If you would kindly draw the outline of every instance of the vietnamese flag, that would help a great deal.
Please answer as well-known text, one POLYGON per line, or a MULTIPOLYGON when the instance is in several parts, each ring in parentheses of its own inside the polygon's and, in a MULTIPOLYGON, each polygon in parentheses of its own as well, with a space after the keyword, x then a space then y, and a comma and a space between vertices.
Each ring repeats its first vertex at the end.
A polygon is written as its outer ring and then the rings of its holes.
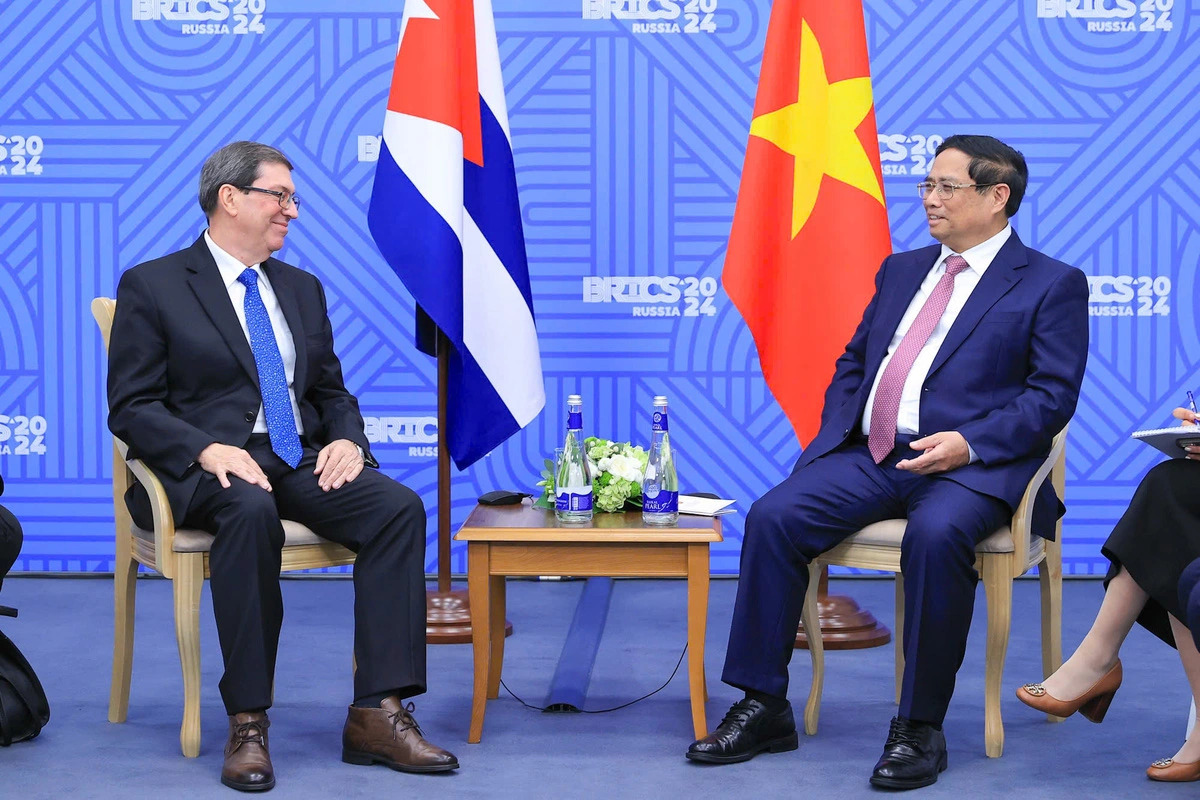
POLYGON ((744 317, 756 343, 765 380, 805 446, 818 431, 823 398, 838 359, 854 331, 873 292, 874 275, 891 248, 884 198, 862 4, 845 0, 776 0, 771 14, 739 192, 722 279, 726 291, 744 317))

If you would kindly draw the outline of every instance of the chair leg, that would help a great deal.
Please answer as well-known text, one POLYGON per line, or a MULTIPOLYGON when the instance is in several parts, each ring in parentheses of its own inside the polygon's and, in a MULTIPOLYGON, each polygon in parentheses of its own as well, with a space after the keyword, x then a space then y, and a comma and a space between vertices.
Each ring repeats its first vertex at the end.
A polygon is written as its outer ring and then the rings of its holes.
MULTIPOLYGON (((1041 624, 1043 673, 1047 677, 1059 669, 1062 663, 1062 637, 1061 633, 1062 611, 1062 575, 1061 550, 1062 546, 1060 541, 1047 541, 1045 547, 1045 557, 1038 567, 1041 603, 1041 624)), ((1052 722, 1062 722, 1063 718, 1047 713, 1047 719, 1052 722)))
POLYGON ((894 645, 895 673, 894 677, 895 697, 895 703, 900 705, 905 665, 904 643, 903 639, 905 598, 903 575, 897 571, 894 582, 895 602, 895 620, 893 633, 894 645))
POLYGON ((821 566, 815 559, 809 566, 809 584, 803 605, 802 618, 807 636, 812 668, 812 680, 804 717, 805 731, 807 735, 814 735, 817 731, 823 687, 824 671, 824 656, 817 597, 821 566))
POLYGON ((180 734, 181 749, 184 755, 190 758, 198 756, 200 744, 200 660, 199 637, 199 607, 204 574, 203 569, 203 553, 178 555, 173 585, 175 628, 182 670, 184 694, 184 711, 180 734))
POLYGON ((990 554, 982 557, 983 577, 987 601, 987 615, 988 619, 985 664, 985 749, 987 757, 998 758, 1003 754, 1004 735, 1000 704, 1001 687, 1011 624, 1012 602, 1012 554, 990 554))
POLYGON ((136 580, 138 564, 131 556, 128 537, 118 534, 114 572, 114 643, 108 720, 114 723, 124 722, 127 718, 131 680, 134 626, 136 602, 136 580))

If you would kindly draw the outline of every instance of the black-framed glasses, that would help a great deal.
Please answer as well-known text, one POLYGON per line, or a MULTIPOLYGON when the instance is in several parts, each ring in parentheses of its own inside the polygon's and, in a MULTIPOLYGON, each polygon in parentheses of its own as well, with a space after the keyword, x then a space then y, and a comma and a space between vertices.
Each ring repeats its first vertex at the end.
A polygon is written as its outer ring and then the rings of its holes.
POLYGON ((248 192, 252 191, 271 195, 276 197, 281 208, 285 210, 294 204, 297 209, 300 207, 301 202, 298 195, 285 191, 273 190, 251 186, 238 186, 237 189, 248 192))
POLYGON ((917 184, 917 189, 920 197, 924 199, 932 190, 936 189, 938 196, 942 199, 949 199, 953 197, 955 191, 959 189, 970 188, 984 188, 1003 184, 999 183, 990 183, 958 184, 947 182, 940 182, 936 183, 925 181, 917 184))

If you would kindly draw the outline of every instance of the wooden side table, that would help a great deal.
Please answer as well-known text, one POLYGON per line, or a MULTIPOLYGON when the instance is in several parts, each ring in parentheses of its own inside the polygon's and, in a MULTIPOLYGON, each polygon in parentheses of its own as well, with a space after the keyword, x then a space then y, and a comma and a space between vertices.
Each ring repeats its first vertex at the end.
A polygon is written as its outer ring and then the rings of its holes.
POLYGON ((528 498, 519 506, 477 506, 454 538, 468 543, 468 575, 474 651, 474 682, 469 742, 478 743, 481 739, 486 700, 498 696, 504 648, 505 576, 535 576, 686 577, 688 590, 688 674, 694 734, 698 739, 708 733, 704 705, 707 699, 704 659, 709 583, 709 543, 722 541, 720 518, 681 516, 677 527, 644 526, 639 512, 597 513, 591 523, 583 525, 559 525, 553 511, 533 507, 528 498))

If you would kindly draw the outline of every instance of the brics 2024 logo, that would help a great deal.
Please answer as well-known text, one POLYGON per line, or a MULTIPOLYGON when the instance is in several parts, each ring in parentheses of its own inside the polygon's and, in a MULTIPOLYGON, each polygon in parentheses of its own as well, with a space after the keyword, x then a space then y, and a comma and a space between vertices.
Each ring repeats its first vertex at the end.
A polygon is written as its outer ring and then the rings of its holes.
POLYGON ((1116 317, 1135 317, 1168 316, 1170 312, 1170 301, 1172 282, 1169 276, 1158 277, 1119 275, 1088 276, 1089 290, 1089 316, 1116 317))
POLYGON ((582 299, 584 303, 611 303, 630 304, 631 317, 694 317, 715 315, 714 299, 718 287, 716 279, 710 276, 645 276, 584 276, 583 280, 582 299))
POLYGON ((880 149, 881 169, 884 176, 898 176, 913 175, 922 177, 926 175, 938 148, 944 140, 942 136, 936 135, 878 134, 880 149))
POLYGON ((181 23, 180 32, 186 34, 211 35, 232 34, 241 35, 266 33, 263 18, 267 8, 267 0, 132 0, 132 18, 136 21, 163 21, 181 23))
POLYGON ((1170 32, 1174 26, 1171 16, 1175 0, 1036 0, 1038 18, 1080 19, 1086 21, 1087 32, 1116 33, 1128 32, 1139 33, 1170 32))
POLYGON ((388 416, 384 417, 364 416, 364 432, 368 442, 372 444, 389 445, 393 444, 408 445, 407 456, 421 458, 436 457, 438 453, 437 443, 438 437, 437 417, 429 416, 416 417, 410 416, 388 416))
POLYGON ((632 32, 654 34, 687 33, 716 33, 714 16, 718 6, 717 0, 582 0, 582 18, 586 20, 632 20, 632 32))
POLYGON ((40 135, 5 135, 0 132, 0 176, 40 176, 43 172, 41 157, 44 150, 44 141, 40 135))
POLYGON ((42 455, 46 453, 45 437, 48 429, 47 419, 41 415, 19 415, 11 416, 0 414, 0 455, 21 456, 42 455))

